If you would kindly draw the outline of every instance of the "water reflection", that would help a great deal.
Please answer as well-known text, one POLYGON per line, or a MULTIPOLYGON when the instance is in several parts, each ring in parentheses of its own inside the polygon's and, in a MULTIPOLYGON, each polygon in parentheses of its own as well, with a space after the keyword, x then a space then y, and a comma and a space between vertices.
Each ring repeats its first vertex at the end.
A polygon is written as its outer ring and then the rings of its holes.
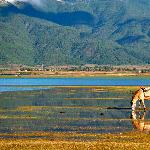
POLYGON ((149 112, 143 111, 137 111, 139 112, 132 111, 132 122, 134 129, 136 129, 142 132, 150 133, 150 120, 145 118, 147 117, 145 116, 148 116, 149 112))

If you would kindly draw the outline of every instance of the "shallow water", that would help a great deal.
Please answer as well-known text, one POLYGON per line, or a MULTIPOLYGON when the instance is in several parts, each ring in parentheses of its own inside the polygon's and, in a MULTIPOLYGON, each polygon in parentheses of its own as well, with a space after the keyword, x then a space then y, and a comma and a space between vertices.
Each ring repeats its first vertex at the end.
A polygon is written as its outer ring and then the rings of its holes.
POLYGON ((126 86, 133 86, 150 85, 150 77, 145 77, 141 78, 137 77, 100 77, 96 78, 92 77, 94 78, 1 78, 0 80, 0 84, 1 86, 11 85, 21 86, 25 85, 36 86, 46 85, 53 86, 89 86, 126 86))
MULTIPOLYGON (((97 134, 100 133, 118 133, 127 132, 139 129, 136 126, 135 128, 136 120, 131 119, 131 115, 140 119, 139 114, 132 114, 130 106, 130 102, 134 88, 135 87, 122 87, 118 86, 110 87, 109 86, 93 87, 53 87, 38 86, 33 91, 32 87, 28 86, 29 90, 21 91, 10 91, 1 92, 0 97, 0 133, 21 133, 44 132, 54 132, 93 133, 97 134)), ((150 115, 148 111, 145 115, 144 121, 149 121, 150 115)), ((145 104, 150 106, 149 101, 145 104)), ((1 137, 5 137, 3 134, 1 137)))

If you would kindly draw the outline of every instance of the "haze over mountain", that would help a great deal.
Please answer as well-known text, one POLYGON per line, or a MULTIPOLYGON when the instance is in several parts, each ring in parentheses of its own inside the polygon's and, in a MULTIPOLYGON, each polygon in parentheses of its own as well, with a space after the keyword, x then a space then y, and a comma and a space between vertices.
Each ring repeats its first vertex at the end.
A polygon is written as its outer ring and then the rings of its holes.
POLYGON ((34 65, 38 64, 53 65, 58 65, 73 64, 77 65, 84 64, 110 64, 114 65, 129 64, 150 64, 150 0, 75 0, 25 0, 0 0, 0 64, 11 63, 34 65))

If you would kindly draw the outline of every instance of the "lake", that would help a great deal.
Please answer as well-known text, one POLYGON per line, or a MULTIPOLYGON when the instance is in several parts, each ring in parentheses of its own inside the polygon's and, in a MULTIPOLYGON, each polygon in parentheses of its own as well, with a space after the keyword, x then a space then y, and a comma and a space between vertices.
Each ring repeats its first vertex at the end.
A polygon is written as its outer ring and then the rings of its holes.
POLYGON ((20 91, 29 90, 34 90, 41 89, 37 86, 143 86, 145 85, 146 86, 150 85, 150 77, 145 77, 147 78, 141 77, 143 78, 135 77, 111 77, 103 78, 105 77, 102 77, 98 78, 1 78, 0 81, 0 91, 9 91, 22 90, 20 91), (32 86, 27 88, 25 86, 32 86), (33 86, 36 86, 36 87, 33 88, 33 86), (25 87, 22 87, 23 86, 25 87))
MULTIPOLYGON (((32 133, 32 138, 38 138, 42 136, 38 135, 34 136, 34 133, 40 132, 53 133, 86 133, 90 134, 115 133, 130 132, 139 130, 138 126, 135 126, 141 122, 149 122, 150 115, 149 110, 150 102, 146 100, 147 112, 145 115, 143 111, 138 111, 134 114, 132 113, 130 103, 133 92, 137 89, 139 85, 150 85, 150 80, 147 78, 138 79, 140 78, 69 78, 60 78, 44 79, 0 79, 0 138, 22 138, 22 136, 16 136, 16 134, 21 133, 32 133), (144 116, 144 119, 140 120, 142 119, 138 116, 144 116)), ((45 138, 55 139, 55 137, 51 136, 45 138)), ((88 139, 91 137, 83 137, 88 139)))
POLYGON ((145 85, 150 85, 150 77, 141 77, 143 78, 135 77, 100 77, 98 78, 12 78, 1 78, 0 81, 0 85, 39 85, 37 86, 44 85, 49 85, 54 86, 52 85, 59 86, 65 86, 69 85, 74 86, 80 85, 78 86, 92 86, 94 85, 99 86, 101 85, 106 86, 110 85, 114 86, 119 85, 119 86, 128 85, 138 85, 136 86, 145 85))

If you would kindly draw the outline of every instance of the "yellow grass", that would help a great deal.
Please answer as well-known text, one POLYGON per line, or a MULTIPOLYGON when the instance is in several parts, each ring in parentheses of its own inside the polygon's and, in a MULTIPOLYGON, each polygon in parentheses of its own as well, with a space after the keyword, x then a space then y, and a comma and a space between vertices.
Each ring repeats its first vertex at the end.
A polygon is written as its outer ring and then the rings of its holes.
MULTIPOLYGON (((0 149, 3 150, 149 150, 150 148, 150 135, 138 132, 133 133, 132 131, 131 133, 117 134, 97 134, 99 135, 91 134, 78 134, 72 133, 68 134, 62 133, 56 133, 49 135, 47 133, 47 136, 51 136, 55 137, 55 139, 43 138, 30 138, 12 139, 14 138, 8 139, 0 139, 0 149), (96 138, 96 140, 79 140, 81 138, 87 137, 87 136, 96 138), (71 137, 76 137, 79 139, 78 140, 66 139, 64 138, 68 138, 71 137)), ((39 133, 40 136, 43 133, 39 133)))
POLYGON ((87 97, 89 98, 64 98, 64 100, 122 100, 126 98, 119 98, 113 97, 115 98, 111 97, 113 98, 109 97, 104 98, 100 97, 102 98, 98 97, 100 98, 91 98, 87 97))
POLYGON ((28 111, 26 112, 30 111, 28 112, 32 111, 35 111, 45 109, 49 107, 47 106, 20 106, 18 107, 14 110, 19 111, 28 111))

